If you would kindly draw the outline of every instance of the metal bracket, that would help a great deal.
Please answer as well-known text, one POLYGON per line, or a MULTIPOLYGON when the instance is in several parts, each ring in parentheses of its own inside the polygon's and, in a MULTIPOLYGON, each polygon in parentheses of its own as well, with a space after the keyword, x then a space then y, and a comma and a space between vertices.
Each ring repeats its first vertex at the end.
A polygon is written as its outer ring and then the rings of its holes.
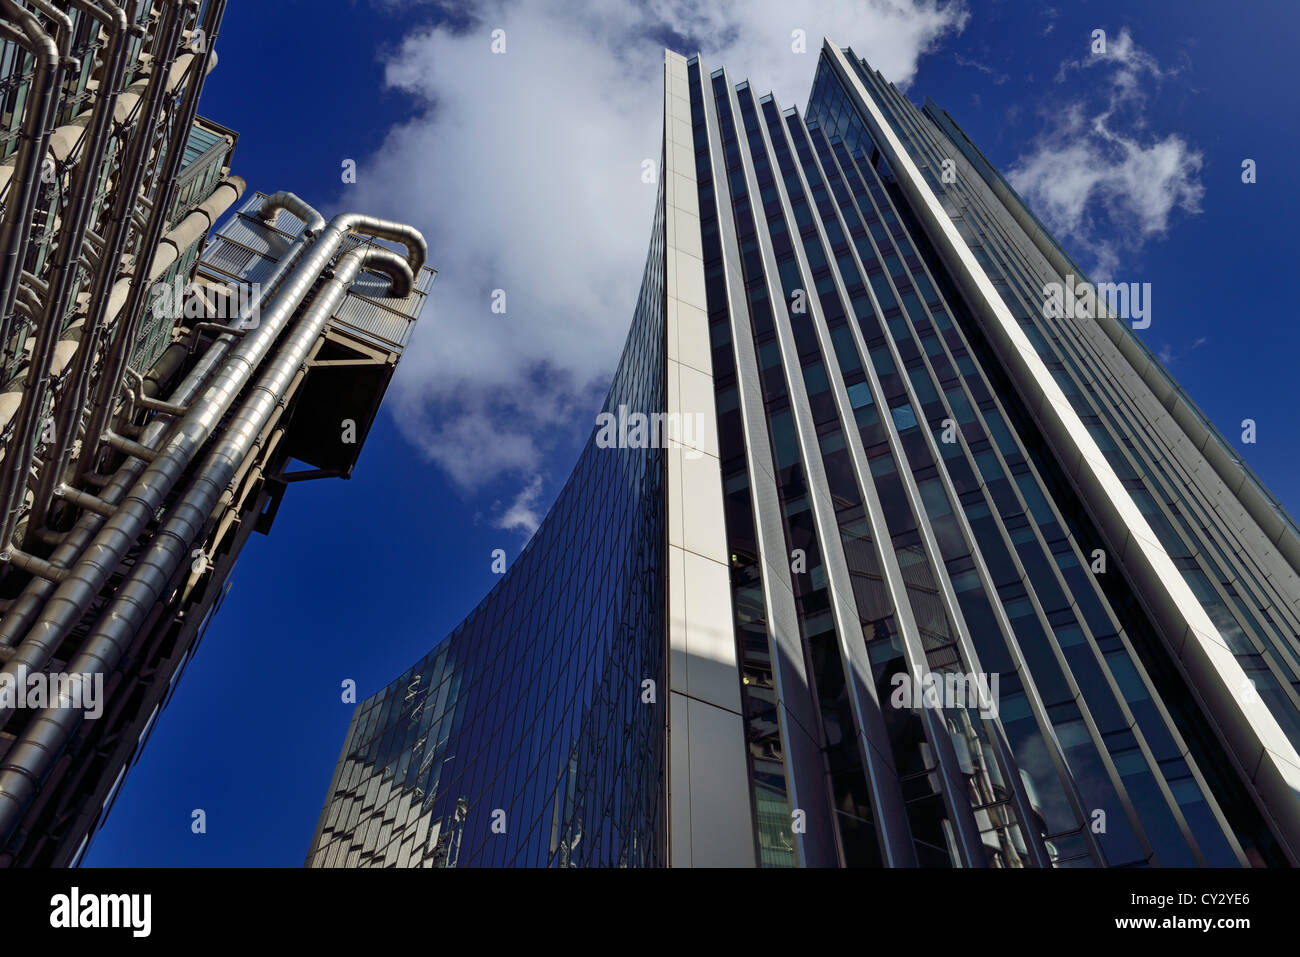
POLYGON ((158 454, 156 450, 135 441, 126 438, 110 430, 104 434, 103 441, 109 446, 130 456, 149 462, 154 461, 158 454))

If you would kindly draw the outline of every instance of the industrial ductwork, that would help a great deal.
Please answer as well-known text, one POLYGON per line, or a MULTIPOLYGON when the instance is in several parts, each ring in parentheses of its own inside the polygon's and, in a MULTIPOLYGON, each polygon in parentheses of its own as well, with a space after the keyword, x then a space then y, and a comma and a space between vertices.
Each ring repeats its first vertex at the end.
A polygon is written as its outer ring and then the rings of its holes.
POLYGON ((178 674, 220 596, 219 586, 251 532, 268 530, 287 482, 346 473, 319 432, 339 407, 368 429, 424 295, 425 238, 410 226, 354 213, 327 219, 292 192, 278 192, 245 206, 204 253, 203 240, 247 188, 228 163, 238 134, 196 114, 226 0, 157 0, 145 11, 142 0, 0 0, 0 46, 8 57, 15 44, 27 53, 18 126, 6 133, 19 147, 0 173, 0 435, 0 676, 5 684, 45 670, 63 674, 88 662, 121 673, 105 720, 77 728, 82 714, 57 716, 68 700, 47 701, 51 711, 20 711, 16 700, 0 695, 0 865, 75 862, 112 781, 100 782, 96 767, 126 767, 122 749, 141 739, 174 676, 178 674), (165 316, 149 311, 156 281, 175 274, 192 292, 165 316), (387 277, 392 293, 377 297, 368 282, 348 296, 362 269, 387 277), (187 569, 196 546, 213 558, 213 575, 187 569), (145 618, 123 617, 124 602, 148 602, 145 618), (177 209, 178 184, 203 190, 177 209), (76 768, 71 775, 49 773, 60 759, 76 768), (258 251, 249 231, 267 237, 267 251, 258 251), (198 248, 196 272, 179 270, 198 248), (209 48, 189 48, 201 28, 209 48), (316 466, 305 473, 287 467, 292 460, 316 466), (92 767, 76 763, 92 750, 98 757, 92 767), (57 186, 46 186, 51 161, 57 186))
POLYGON ((22 122, 20 144, 5 204, 4 218, 0 222, 0 353, 7 349, 13 330, 13 304, 30 233, 40 169, 44 161, 56 99, 55 94, 62 80, 63 59, 66 54, 66 34, 63 49, 42 29, 35 16, 13 0, 0 0, 0 12, 15 22, 17 28, 0 20, 0 36, 17 44, 34 57, 34 76, 22 122))
MULTIPOLYGON (((136 204, 148 155, 167 92, 166 79, 186 17, 194 9, 191 4, 170 3, 159 27, 158 41, 161 51, 148 82, 142 115, 138 123, 125 161, 126 179, 115 188, 113 226, 110 233, 108 262, 117 262, 122 255, 130 225, 129 216, 136 204)), ((44 406, 49 361, 59 330, 61 313, 55 313, 53 321, 43 321, 37 328, 37 341, 25 386, 24 400, 17 413, 19 421, 11 448, 0 468, 0 549, 10 542, 23 504, 33 451, 33 441, 44 406)), ((104 156, 102 143, 99 156, 83 155, 81 169, 92 168, 83 181, 78 173, 83 192, 92 192, 104 156)), ((91 304, 103 303, 103 288, 112 270, 99 269, 96 274, 97 282, 91 294, 91 304)), ((85 352, 94 347, 96 323, 92 314, 90 333, 80 351, 85 352)), ((65 435, 61 420, 56 429, 56 437, 65 435)), ((79 243, 64 247, 69 254, 80 247, 79 243)), ((82 365, 74 367, 74 375, 81 375, 82 365)), ((6 327, 4 343, 12 331, 6 327)), ((33 500, 43 501, 39 493, 33 500)))
MULTIPOLYGON (((314 237, 325 225, 325 220, 316 210, 290 193, 276 193, 266 199, 260 212, 263 218, 273 220, 278 209, 286 209, 308 225, 285 253, 273 271, 260 285, 237 324, 245 322, 280 288, 284 279, 297 264, 314 237)), ((12 657, 14 645, 28 628, 58 582, 52 579, 34 577, 0 619, 0 665, 12 657)), ((219 336, 200 357, 191 370, 168 397, 168 403, 177 406, 189 405, 237 340, 236 334, 226 333, 219 336)), ((72 565, 101 528, 106 516, 99 512, 85 511, 48 559, 53 565, 66 569, 72 565)), ((116 507, 146 467, 146 459, 126 458, 98 497, 109 506, 116 507)), ((145 448, 156 449, 174 420, 169 416, 154 418, 145 429, 139 441, 145 448)))
MULTIPOLYGON (((423 239, 410 242, 406 259, 391 251, 374 247, 357 248, 346 253, 259 377, 146 552, 136 564, 67 671, 72 675, 101 674, 111 669, 139 625, 201 534, 211 511, 306 360, 310 349, 362 268, 386 273, 398 298, 409 295, 415 283, 411 260, 423 266, 423 239)), ((185 429, 189 424, 196 432, 227 406, 259 363, 288 316, 287 298, 251 335, 246 336, 207 391, 186 416, 168 448, 154 460, 123 507, 96 540, 100 555, 89 556, 66 576, 50 604, 65 608, 75 606, 75 596, 97 593, 94 577, 106 565, 97 563, 111 542, 123 540, 131 523, 118 520, 123 516, 139 516, 143 503, 136 494, 151 492, 147 501, 160 496, 184 450, 196 445, 197 436, 185 429)), ((47 772, 83 715, 68 700, 43 711, 28 727, 0 766, 0 835, 9 835, 35 791, 35 784, 47 772)), ((289 280, 284 294, 291 300, 313 264, 324 258, 324 250, 315 250, 289 280)), ((29 638, 5 667, 37 666, 32 657, 38 646, 29 638)), ((366 221, 366 217, 338 217, 326 233, 338 243, 350 230, 344 226, 366 221)), ((386 238, 413 238, 414 231, 397 223, 373 223, 386 238)))
POLYGON ((413 274, 425 265, 427 245, 419 231, 399 223, 355 214, 341 214, 330 222, 299 266, 289 276, 256 327, 245 334, 201 397, 196 400, 112 517, 93 540, 48 601, 43 612, 2 670, 16 676, 19 667, 42 668, 49 654, 79 620, 195 456, 249 380, 287 323, 338 252, 345 236, 354 232, 404 243, 407 249, 406 261, 413 274))
MULTIPOLYGON (((23 401, 18 410, 14 438, 0 474, 0 543, 8 543, 30 465, 36 432, 39 427, 63 321, 77 275, 79 254, 86 238, 98 178, 103 162, 127 52, 128 31, 125 11, 110 2, 103 13, 87 3, 85 7, 90 14, 101 18, 109 38, 102 78, 86 132, 87 136, 72 181, 68 210, 64 211, 43 312, 38 321, 31 363, 24 384, 23 401)), ((64 31, 70 33, 70 20, 64 31)))

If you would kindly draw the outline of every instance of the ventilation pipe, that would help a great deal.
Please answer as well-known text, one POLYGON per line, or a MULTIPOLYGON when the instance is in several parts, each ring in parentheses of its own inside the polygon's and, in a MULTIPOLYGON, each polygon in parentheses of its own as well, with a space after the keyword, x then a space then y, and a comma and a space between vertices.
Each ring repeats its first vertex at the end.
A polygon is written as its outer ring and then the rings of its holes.
MULTIPOLYGON (((237 326, 243 326, 261 310, 264 302, 276 292, 286 277, 326 225, 325 220, 316 210, 291 193, 279 192, 267 197, 258 213, 264 221, 274 222, 279 209, 286 209, 307 225, 281 258, 273 271, 259 287, 238 318, 237 326)), ((29 627, 56 586, 56 581, 34 576, 0 619, 0 665, 13 655, 13 646, 29 627)), ((238 336, 226 333, 215 340, 168 398, 169 403, 180 406, 188 405, 224 359, 238 336)), ((49 558, 51 564, 65 569, 74 564, 103 525, 105 515, 85 512, 49 558)), ((128 457, 99 495, 100 500, 114 507, 118 505, 146 467, 146 461, 128 457)), ((159 446, 173 419, 159 416, 148 423, 140 439, 141 444, 152 449, 159 446)))
MULTIPOLYGON (((89 425, 83 443, 80 461, 82 471, 93 472, 100 441, 117 402, 124 369, 134 345, 142 315, 148 283, 145 274, 149 266, 142 260, 157 249, 167 223, 184 154, 184 149, 192 127, 205 78, 206 51, 204 60, 194 57, 180 108, 172 119, 172 129, 163 158, 163 167, 155 172, 157 185, 152 192, 153 203, 139 248, 142 252, 136 263, 131 292, 121 317, 114 327, 115 333, 97 383, 90 411, 89 425)), ((210 48, 225 5, 225 0, 209 0, 202 25, 205 44, 210 48)), ((186 0, 186 15, 182 20, 189 21, 188 12, 198 9, 196 0, 186 0)), ((160 74, 167 74, 169 65, 159 67, 160 74)))
MULTIPOLYGON (((134 542, 138 539, 199 450, 209 438, 314 285, 325 272, 346 235, 356 232, 405 244, 412 275, 416 275, 428 256, 425 240, 412 226, 356 214, 336 215, 298 267, 291 274, 258 325, 243 336, 219 372, 194 403, 118 508, 51 596, 34 625, 0 672, 17 679, 19 669, 40 670, 53 650, 81 618, 134 542)), ((0 711, 0 725, 7 720, 12 711, 0 711)), ((0 560, 11 560, 15 550, 11 548, 0 560)))
MULTIPOLYGON (((414 273, 409 262, 390 250, 369 247, 351 250, 342 257, 334 274, 321 289, 249 393, 150 546, 133 568, 83 647, 67 669, 70 675, 102 674, 113 670, 144 617, 157 601, 199 537, 214 506, 284 397, 291 381, 301 370, 311 349, 361 269, 366 268, 389 275, 395 296, 406 297, 413 289, 414 273)), ((7 837, 19 820, 40 781, 48 771, 81 720, 80 711, 63 698, 34 719, 0 765, 0 836, 7 837)))
MULTIPOLYGON (((86 138, 71 185, 71 211, 63 211, 61 227, 48 282, 50 288, 44 304, 44 312, 37 325, 34 345, 8 457, 0 480, 0 543, 8 543, 26 488, 25 478, 30 468, 51 375, 51 367, 70 296, 79 274, 78 255, 85 241, 100 171, 111 130, 111 121, 129 46, 125 12, 115 4, 104 2, 110 13, 106 14, 84 4, 103 20, 109 39, 106 59, 86 138)), ((70 35, 70 20, 66 29, 70 35)))
POLYGON ((34 73, 22 121, 20 142, 0 228, 0 357, 7 358, 7 350, 14 331, 13 306, 17 285, 30 235, 32 218, 40 174, 52 126, 51 119, 56 102, 55 93, 62 81, 62 54, 54 40, 41 28, 36 17, 12 0, 0 0, 0 12, 16 23, 17 27, 0 20, 0 36, 11 40, 34 57, 34 73))
POLYGON ((110 292, 103 322, 104 329, 111 329, 124 311, 123 307, 135 286, 142 284, 148 288, 197 240, 206 234, 218 218, 241 197, 247 185, 242 177, 232 175, 222 180, 204 203, 197 207, 160 239, 151 263, 141 278, 140 262, 135 275, 118 280, 110 292))
MULTIPOLYGON (((140 626, 201 534, 208 517, 257 438, 285 397, 289 384, 301 370, 316 340, 363 267, 388 274, 396 297, 410 296, 416 275, 409 262, 390 250, 371 247, 349 250, 270 362, 142 557, 138 561, 67 670, 73 681, 82 681, 81 675, 105 674, 114 668, 140 626)), ((81 710, 72 706, 74 689, 64 688, 57 703, 34 718, 0 764, 0 841, 7 838, 19 821, 30 800, 81 721, 81 710)))
MULTIPOLYGON (((46 466, 42 471, 42 484, 34 499, 37 509, 47 508, 51 483, 61 480, 68 464, 104 324, 110 287, 126 246, 131 227, 131 216, 137 204, 152 143, 168 90, 166 79, 177 48, 187 14, 194 6, 174 2, 168 4, 155 38, 155 57, 144 93, 142 114, 116 180, 100 268, 95 272, 89 298, 89 312, 74 361, 55 413, 54 447, 46 457, 46 466)), ((44 517, 43 511, 28 523, 29 534, 36 532, 44 517)), ((124 108, 125 95, 115 105, 119 112, 124 108)), ((9 544, 10 538, 2 537, 0 548, 9 544)), ((12 525, 8 523, 3 530, 12 535, 12 525)))

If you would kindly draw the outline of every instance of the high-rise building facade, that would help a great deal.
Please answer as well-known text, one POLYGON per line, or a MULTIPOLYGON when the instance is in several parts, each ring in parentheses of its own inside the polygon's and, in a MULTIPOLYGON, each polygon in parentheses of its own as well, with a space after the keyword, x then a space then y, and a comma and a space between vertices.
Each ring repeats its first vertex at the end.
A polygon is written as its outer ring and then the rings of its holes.
POLYGON ((291 192, 248 196, 210 243, 207 233, 242 198, 246 184, 229 170, 236 134, 196 114, 204 79, 212 68, 225 1, 0 0, 0 348, 0 865, 70 865, 80 861, 224 595, 229 573, 251 532, 268 532, 282 496, 291 482, 350 474, 433 278, 423 237, 409 226, 351 213, 325 219, 291 192))
POLYGON ((659 198, 638 309, 602 415, 546 520, 485 601, 423 660, 356 709, 307 860, 309 866, 631 865, 1038 867, 1295 865, 1300 859, 1300 539, 1294 522, 1139 341, 1119 287, 1094 287, 951 118, 931 102, 918 109, 850 50, 825 43, 806 112, 788 109, 699 61, 668 53, 659 198))

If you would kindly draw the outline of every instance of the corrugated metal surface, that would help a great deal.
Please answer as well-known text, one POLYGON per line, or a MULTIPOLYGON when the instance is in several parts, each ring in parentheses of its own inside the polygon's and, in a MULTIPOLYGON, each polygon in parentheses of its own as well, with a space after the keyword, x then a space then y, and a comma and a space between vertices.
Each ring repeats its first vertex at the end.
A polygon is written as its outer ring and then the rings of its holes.
MULTIPOLYGON (((405 299, 389 296, 390 281, 381 275, 363 272, 351 286, 349 296, 336 311, 333 320, 334 325, 364 340, 399 353, 403 351, 409 341, 414 324, 421 312, 427 293, 435 278, 437 271, 425 266, 416 277, 415 292, 405 299)), ((375 242, 365 237, 349 236, 343 243, 344 252, 363 245, 400 249, 395 245, 375 242)))
MULTIPOLYGON (((215 278, 237 277, 246 283, 261 282, 271 273, 279 259, 292 241, 265 225, 257 215, 266 195, 258 192, 246 198, 239 207, 237 214, 226 222, 218 233, 214 234, 201 259, 200 271, 215 278)), ((300 221, 283 210, 277 216, 275 223, 277 227, 296 235, 304 227, 300 221)))
MULTIPOLYGON (((389 280, 383 276, 363 272, 350 288, 348 296, 333 315, 332 324, 358 339, 400 354, 409 341, 412 329, 436 275, 435 270, 425 266, 416 278, 416 290, 411 296, 399 299, 389 295, 389 280)), ((257 192, 246 198, 235 215, 212 238, 201 259, 200 272, 210 278, 225 282, 232 276, 246 283, 261 282, 270 274, 292 240, 263 223, 257 214, 267 194, 257 192)), ((306 225, 282 209, 275 220, 275 228, 296 237, 306 225)), ((357 236, 344 238, 341 253, 362 245, 390 246, 357 236)))
POLYGON ((389 281, 384 277, 364 272, 350 288, 351 293, 362 296, 413 319, 419 315, 424 296, 431 285, 435 275, 434 271, 425 267, 416 278, 416 295, 402 299, 389 296, 389 281))
POLYGON ((333 324, 357 334, 362 338, 398 352, 403 350, 409 339, 414 320, 355 296, 348 296, 334 313, 333 324))
POLYGON ((230 274, 242 276, 245 270, 252 266, 254 258, 260 258, 252 251, 217 238, 205 251, 202 257, 202 262, 230 274))
POLYGON ((261 282, 272 272, 277 262, 276 258, 260 255, 219 237, 212 242, 204 253, 199 267, 201 274, 222 279, 234 276, 248 283, 261 282))
POLYGON ((278 259, 293 240, 269 228, 256 219, 251 219, 241 214, 226 224, 220 232, 221 236, 254 250, 258 253, 278 259))
MULTIPOLYGON (((286 210, 282 209, 277 212, 276 218, 272 224, 275 228, 296 237, 306 225, 286 210)), ((258 211, 264 203, 267 194, 260 192, 253 192, 242 204, 239 208, 239 213, 246 218, 261 223, 258 211)))

